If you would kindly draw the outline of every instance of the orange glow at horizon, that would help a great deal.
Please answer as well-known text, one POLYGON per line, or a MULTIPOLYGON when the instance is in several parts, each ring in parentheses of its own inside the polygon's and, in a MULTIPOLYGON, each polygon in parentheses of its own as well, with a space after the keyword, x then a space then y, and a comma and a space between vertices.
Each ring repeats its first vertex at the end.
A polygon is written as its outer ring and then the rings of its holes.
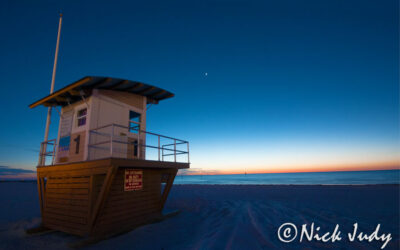
MULTIPOLYGON (((354 171, 382 170, 395 169, 399 169, 400 165, 400 154, 397 143, 393 144, 384 144, 376 142, 362 141, 346 141, 342 138, 336 140, 332 139, 323 141, 318 138, 306 140, 294 140, 296 139, 263 142, 263 140, 256 141, 252 144, 247 144, 244 140, 240 148, 232 141, 216 141, 208 146, 202 146, 193 150, 193 155, 191 158, 191 169, 187 170, 187 174, 233 174, 254 173, 283 173, 306 172, 354 171), (203 157, 200 157, 200 152, 203 157)), ((181 172, 185 175, 185 170, 181 172)))
POLYGON ((14 180, 18 179, 25 180, 32 179, 32 180, 37 178, 36 172, 32 173, 17 173, 9 175, 2 175, 0 176, 0 180, 14 180))
POLYGON ((255 167, 249 167, 241 169, 195 169, 189 169, 185 175, 210 175, 233 174, 243 174, 245 173, 250 174, 273 173, 290 173, 313 172, 325 172, 348 171, 362 171, 385 170, 391 170, 396 169, 400 170, 400 161, 393 161, 389 162, 381 162, 366 164, 352 164, 330 165, 316 166, 318 165, 300 166, 295 167, 291 166, 266 166, 265 168, 255 167))

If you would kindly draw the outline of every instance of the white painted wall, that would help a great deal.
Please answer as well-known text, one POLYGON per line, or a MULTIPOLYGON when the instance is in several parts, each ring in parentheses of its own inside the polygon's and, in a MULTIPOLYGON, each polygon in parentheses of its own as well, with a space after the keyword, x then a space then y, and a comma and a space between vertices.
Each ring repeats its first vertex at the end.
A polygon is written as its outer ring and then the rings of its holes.
MULTIPOLYGON (((113 142, 112 157, 119 158, 127 158, 128 151, 128 136, 132 138, 137 138, 137 135, 129 132, 128 130, 129 124, 129 111, 132 110, 141 114, 141 126, 143 131, 145 129, 146 119, 146 104, 141 108, 133 106, 119 100, 118 92, 114 93, 112 98, 107 95, 103 95, 99 90, 94 90, 92 97, 92 105, 91 114, 90 129, 101 128, 96 130, 101 133, 111 134, 113 133, 113 139, 122 143, 113 142), (114 127, 114 132, 111 127, 102 128, 101 127, 111 124, 117 124, 122 126, 125 128, 118 127, 114 127)), ((110 155, 110 144, 100 144, 97 149, 91 149, 89 153, 89 159, 91 160, 104 158, 110 155)), ((103 141, 110 140, 106 136, 98 135, 91 133, 90 144, 97 143, 103 141)), ((141 134, 142 143, 145 143, 145 134, 141 134)), ((140 96, 132 95, 132 98, 136 98, 147 99, 140 96)), ((142 153, 140 158, 144 158, 145 154, 145 150, 142 153)))
MULTIPOLYGON (((60 157, 66 156, 65 153, 60 153, 59 150, 60 138, 73 135, 77 133, 84 132, 86 136, 84 138, 80 143, 81 150, 84 150, 82 160, 86 158, 87 151, 86 146, 88 142, 88 137, 87 135, 89 126, 90 118, 90 107, 91 99, 92 98, 88 97, 85 103, 83 100, 62 108, 61 111, 61 115, 59 123, 59 129, 58 133, 57 142, 56 154, 55 159, 56 163, 59 163, 60 157), (83 108, 87 108, 87 112, 86 125, 78 127, 77 124, 77 112, 83 108)), ((67 163, 71 161, 69 161, 62 163, 67 163)), ((71 148, 70 146, 70 150, 74 150, 71 148)))
MULTIPOLYGON (((129 111, 131 110, 141 114, 141 130, 146 130, 146 97, 144 97, 132 94, 131 97, 128 93, 115 91, 110 96, 110 92, 103 94, 101 90, 93 90, 92 96, 86 99, 86 102, 82 101, 78 102, 66 107, 62 108, 62 116, 60 119, 59 130, 57 142, 59 142, 61 137, 70 134, 74 135, 78 133, 85 132, 85 141, 80 144, 84 153, 83 160, 92 160, 106 158, 110 158, 110 143, 105 143, 97 146, 97 148, 89 147, 88 146, 96 143, 110 140, 109 136, 98 135, 89 131, 98 128, 98 132, 110 135, 113 131, 111 126, 100 128, 107 125, 116 124, 124 126, 125 128, 114 127, 113 139, 122 142, 128 142, 128 137, 137 139, 138 135, 134 133, 130 133, 127 128, 129 127, 129 111), (88 108, 86 122, 86 126, 77 127, 77 112, 84 107, 88 108), (139 103, 137 99, 130 105, 129 98, 141 98, 139 103), (138 106, 141 101, 142 105, 138 106)), ((124 143, 119 143, 113 142, 113 152, 112 157, 119 158, 127 158, 128 151, 128 145, 124 143)), ((140 143, 145 144, 146 136, 143 132, 140 136, 140 143)), ((140 152, 140 158, 145 159, 145 147, 140 152)), ((58 148, 56 151, 56 163, 58 163, 58 148)))

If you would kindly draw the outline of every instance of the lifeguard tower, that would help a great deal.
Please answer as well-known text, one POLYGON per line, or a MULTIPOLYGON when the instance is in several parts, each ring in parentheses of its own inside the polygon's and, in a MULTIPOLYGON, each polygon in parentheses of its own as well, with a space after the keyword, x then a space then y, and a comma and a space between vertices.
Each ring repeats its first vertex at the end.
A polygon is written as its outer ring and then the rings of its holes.
POLYGON ((146 131, 146 113, 148 107, 174 95, 167 91, 144 83, 107 77, 85 77, 37 101, 28 107, 32 108, 42 105, 49 107, 59 106, 60 119, 57 139, 42 142, 37 170, 37 179, 42 220, 42 227, 82 236, 106 236, 120 233, 161 218, 164 205, 178 170, 189 167, 189 141, 182 140, 146 131))

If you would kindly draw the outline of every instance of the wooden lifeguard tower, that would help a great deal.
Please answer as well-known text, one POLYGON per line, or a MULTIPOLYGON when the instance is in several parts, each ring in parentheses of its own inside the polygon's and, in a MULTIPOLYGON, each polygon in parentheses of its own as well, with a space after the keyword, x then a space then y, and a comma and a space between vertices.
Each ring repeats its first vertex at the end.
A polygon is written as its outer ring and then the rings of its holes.
POLYGON ((147 107, 175 95, 165 90, 139 82, 107 77, 85 77, 37 101, 28 107, 32 108, 42 105, 49 107, 61 106, 58 138, 42 142, 37 170, 37 179, 42 220, 42 227, 82 236, 108 236, 124 232, 161 218, 164 205, 178 170, 179 169, 189 168, 189 141, 182 140, 146 131, 146 115, 147 107))

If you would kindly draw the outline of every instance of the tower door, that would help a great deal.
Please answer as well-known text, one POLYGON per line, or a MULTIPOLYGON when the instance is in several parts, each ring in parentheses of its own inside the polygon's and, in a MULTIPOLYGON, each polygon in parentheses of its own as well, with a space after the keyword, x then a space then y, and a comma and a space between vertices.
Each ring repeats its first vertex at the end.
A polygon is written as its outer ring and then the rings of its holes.
POLYGON ((135 138, 128 137, 128 143, 127 158, 130 159, 137 159, 138 157, 138 140, 135 138))

